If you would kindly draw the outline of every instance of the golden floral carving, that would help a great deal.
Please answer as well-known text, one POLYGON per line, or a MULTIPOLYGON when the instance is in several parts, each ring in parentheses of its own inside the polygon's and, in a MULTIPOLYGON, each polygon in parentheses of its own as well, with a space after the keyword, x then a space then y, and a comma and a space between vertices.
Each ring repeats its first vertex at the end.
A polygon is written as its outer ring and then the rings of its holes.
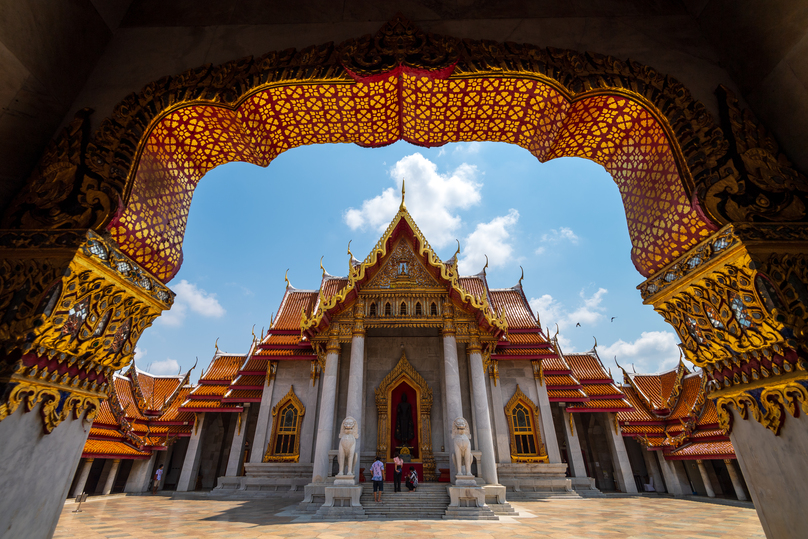
POLYGON ((717 408, 720 427, 727 433, 731 432, 732 426, 732 415, 729 408, 734 407, 741 418, 747 420, 750 416, 778 436, 785 421, 786 411, 794 418, 798 417, 800 413, 808 413, 808 380, 794 380, 786 383, 782 383, 763 388, 757 397, 750 391, 742 391, 737 393, 720 395, 715 399, 717 408))

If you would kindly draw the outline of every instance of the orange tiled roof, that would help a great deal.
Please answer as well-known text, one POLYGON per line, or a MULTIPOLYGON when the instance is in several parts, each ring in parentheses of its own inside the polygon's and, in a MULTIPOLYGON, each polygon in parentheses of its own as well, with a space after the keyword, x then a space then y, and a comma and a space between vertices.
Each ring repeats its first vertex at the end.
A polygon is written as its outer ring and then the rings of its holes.
POLYGON ((698 421, 698 425, 718 424, 718 420, 717 411, 714 402, 710 399, 706 399, 704 408, 702 413, 698 421))
POLYGON ((105 428, 97 426, 96 427, 94 422, 90 430, 89 437, 98 437, 102 436, 123 439, 124 437, 123 433, 117 429, 113 428, 105 428))
POLYGON ((145 401, 147 410, 159 410, 168 399, 183 380, 183 376, 154 376, 136 369, 134 376, 136 376, 138 384, 145 401))
POLYGON ((296 345, 300 343, 300 334, 289 335, 267 334, 261 343, 262 346, 279 345, 296 345))
POLYGON ((496 350, 493 355, 518 356, 541 355, 554 354, 554 351, 552 349, 544 348, 504 348, 506 349, 496 350))
POLYGON ((547 391, 549 399, 565 399, 563 398, 583 399, 587 398, 585 394, 580 390, 574 389, 548 389, 547 391))
POLYGON ((668 399, 677 377, 677 369, 666 373, 646 375, 638 374, 631 375, 631 380, 648 400, 651 406, 655 409, 666 409, 668 399))
POLYGON ((122 442, 99 440, 88 439, 85 444, 83 454, 92 455, 122 455, 138 457, 148 457, 150 453, 141 451, 122 442))
POLYGON ((223 406, 221 402, 217 400, 187 400, 183 403, 181 408, 198 408, 213 409, 222 408, 223 406))
POLYGON ((549 342, 541 333, 529 332, 527 333, 510 333, 508 336, 508 341, 513 344, 549 344, 549 342))
POLYGON ((569 409, 627 409, 632 406, 624 399, 593 399, 584 403, 572 405, 567 408, 569 409))
POLYGON ((263 387, 265 380, 265 376, 255 375, 251 375, 245 376, 241 375, 236 378, 231 384, 231 388, 235 388, 241 386, 258 386, 263 387))
POLYGON ((218 353, 212 360, 210 365, 204 375, 200 379, 206 381, 211 380, 215 381, 224 380, 231 380, 235 377, 246 358, 246 354, 236 355, 238 354, 226 354, 218 353))
POLYGON ((279 330, 300 330, 301 311, 305 309, 307 314, 311 313, 316 303, 318 292, 314 291, 298 291, 287 287, 287 290, 282 301, 277 317, 274 321, 272 329, 279 330))
POLYGON ((265 372, 267 367, 267 357, 259 355, 261 351, 260 350, 255 352, 252 356, 241 369, 241 371, 254 372, 265 372))
POLYGON ((731 441, 712 441, 710 442, 696 442, 672 451, 668 456, 675 457, 690 457, 695 458, 703 456, 714 456, 717 458, 735 458, 735 453, 731 441))
POLYGON ((544 377, 545 383, 549 386, 569 386, 580 387, 580 383, 571 376, 569 375, 553 375, 544 377))
POLYGON ((585 384, 583 387, 583 391, 590 397, 595 397, 607 395, 609 396, 622 395, 622 392, 612 384, 585 384))
POLYGON ((464 277, 459 277, 460 286, 467 292, 476 297, 480 297, 487 296, 487 288, 483 278, 476 276, 468 276, 464 277))
POLYGON ((550 358, 542 359, 542 367, 545 372, 549 371, 560 372, 571 372, 569 366, 559 357, 554 357, 550 358))
MULTIPOLYGON (((302 355, 314 355, 313 350, 307 349, 268 349, 270 350, 262 349, 254 353, 254 356, 259 356, 264 358, 269 357, 288 357, 302 355)), ((255 370, 246 368, 243 370, 255 370)), ((249 366, 251 363, 247 362, 249 366)))
POLYGON ((337 277, 325 276, 321 285, 320 296, 320 302, 325 304, 325 302, 348 284, 348 277, 337 277))
POLYGON ((139 419, 145 420, 146 419, 140 411, 133 393, 130 379, 119 375, 114 375, 114 386, 118 399, 128 418, 139 419))
POLYGON ((190 392, 190 398, 197 397, 222 396, 226 392, 229 386, 225 385, 198 385, 190 392))
MULTIPOLYGON (((625 434, 656 434, 659 436, 664 436, 664 429, 662 426, 654 425, 626 425, 621 427, 621 431, 625 434)), ((622 412, 618 412, 621 414, 622 412)))
POLYGON ((613 379, 603 368, 599 360, 591 354, 564 354, 564 358, 570 367, 576 378, 582 382, 589 380, 596 380, 613 379))
POLYGON ((701 386, 701 376, 698 374, 691 374, 684 377, 682 390, 677 403, 670 415, 670 419, 684 418, 689 414, 698 396, 701 386))
POLYGON ((653 415, 648 411, 646 402, 636 392, 632 386, 622 386, 623 392, 627 400, 631 405, 634 410, 630 410, 618 412, 618 420, 622 422, 624 421, 633 422, 658 422, 660 419, 653 415))
POLYGON ((538 329, 539 327, 531 312, 529 307, 526 302, 522 293, 517 289, 512 289, 496 290, 491 290, 491 296, 494 309, 497 312, 502 309, 508 323, 508 329, 538 329))
POLYGON ((117 425, 118 424, 110 408, 109 400, 102 401, 97 414, 92 424, 117 425))
POLYGON ((229 390, 224 396, 224 398, 230 401, 233 400, 246 399, 250 400, 261 399, 263 391, 261 390, 249 390, 233 388, 229 390))

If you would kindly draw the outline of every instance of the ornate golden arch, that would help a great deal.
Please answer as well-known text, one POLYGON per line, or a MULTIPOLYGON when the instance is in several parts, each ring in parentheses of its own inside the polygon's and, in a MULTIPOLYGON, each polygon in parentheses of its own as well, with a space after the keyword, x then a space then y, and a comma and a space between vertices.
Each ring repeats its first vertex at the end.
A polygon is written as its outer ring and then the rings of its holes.
POLYGON ((273 407, 272 412, 273 421, 272 424, 272 435, 264 456, 263 462, 298 462, 300 451, 300 436, 303 417, 305 414, 305 407, 294 392, 293 386, 292 385, 286 395, 273 407), (272 454, 279 432, 278 413, 291 403, 297 411, 297 420, 294 445, 293 455, 289 455, 277 456, 272 454))
POLYGON ((434 481, 436 478, 431 436, 431 409, 433 401, 432 391, 426 381, 409 362, 403 350, 400 360, 375 390, 375 398, 378 416, 377 441, 377 455, 387 460, 391 458, 389 442, 390 436, 390 419, 389 398, 391 391, 402 381, 406 381, 416 389, 417 397, 417 408, 420 425, 419 434, 419 454, 422 460, 424 477, 426 481, 434 481))
POLYGON ((512 462, 547 462, 549 461, 541 436, 538 420, 540 414, 539 409, 527 395, 522 392, 518 384, 517 385, 514 394, 508 402, 504 409, 509 428, 511 457, 512 462), (513 414, 514 410, 520 403, 526 407, 530 413, 532 425, 532 433, 535 439, 538 455, 534 456, 517 455, 516 435, 513 420, 513 414))

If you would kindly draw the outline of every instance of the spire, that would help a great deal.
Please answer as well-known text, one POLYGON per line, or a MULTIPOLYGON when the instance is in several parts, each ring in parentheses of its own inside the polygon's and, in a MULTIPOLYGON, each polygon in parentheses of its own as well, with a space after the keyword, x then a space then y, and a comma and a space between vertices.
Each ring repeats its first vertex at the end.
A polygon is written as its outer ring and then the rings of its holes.
POLYGON ((405 181, 406 180, 402 179, 401 201, 399 211, 406 211, 405 196, 405 181))
POLYGON ((287 289, 292 288, 293 288, 288 278, 288 273, 289 269, 287 269, 285 275, 284 280, 285 278, 286 287, 287 289))
POLYGON ((518 282, 517 286, 520 288, 522 287, 522 282, 524 278, 524 270, 522 266, 520 265, 521 272, 521 276, 518 282))
POLYGON ((324 255, 322 255, 320 261, 320 267, 322 271, 322 278, 325 278, 326 274, 327 276, 328 274, 323 265, 323 261, 324 255))

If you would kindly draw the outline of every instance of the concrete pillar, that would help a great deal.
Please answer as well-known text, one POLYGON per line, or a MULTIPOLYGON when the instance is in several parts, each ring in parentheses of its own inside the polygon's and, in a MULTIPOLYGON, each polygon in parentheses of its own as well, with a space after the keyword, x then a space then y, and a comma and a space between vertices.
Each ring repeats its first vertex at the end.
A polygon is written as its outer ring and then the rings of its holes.
MULTIPOLYGON (((358 431, 362 440, 364 431, 362 427, 363 407, 364 371, 364 333, 359 331, 355 325, 351 344, 351 348, 347 394, 346 411, 346 417, 352 417, 357 421, 358 431)), ((358 484, 359 478, 359 463, 354 470, 355 479, 358 484)), ((357 449, 361 449, 361 444, 357 449)))
POLYGON ((701 476, 704 483, 705 489, 708 497, 712 498, 716 498, 710 479, 709 475, 705 467, 703 460, 697 460, 697 465, 701 476))
POLYGON ((201 461, 200 457, 201 453, 206 413, 200 413, 196 415, 196 419, 188 445, 185 458, 176 489, 177 492, 185 492, 195 490, 197 477, 201 461))
POLYGON ((652 452, 642 448, 641 450, 649 476, 653 479, 653 486, 655 491, 661 493, 665 493, 666 489, 664 481, 658 465, 658 461, 654 456, 652 452))
POLYGON ((240 475, 241 471, 245 448, 247 425, 249 410, 249 404, 245 404, 245 408, 236 419, 236 425, 232 441, 226 469, 226 476, 232 477, 240 475))
POLYGON ((162 477, 158 486, 158 490, 163 490, 163 486, 166 480, 169 471, 168 467, 171 460, 176 443, 169 446, 165 451, 161 451, 157 452, 156 466, 155 471, 160 465, 164 465, 162 477))
MULTIPOLYGON (((504 398, 502 394, 501 387, 498 385, 489 384, 491 398, 493 421, 495 432, 495 446, 499 463, 511 463, 510 448, 510 434, 508 420, 504 412, 504 398)), ((472 402, 476 402, 476 393, 472 392, 472 402)), ((474 448, 480 449, 479 442, 474 448)))
POLYGON ((140 493, 148 491, 149 482, 151 478, 152 470, 157 456, 157 452, 152 452, 150 459, 139 459, 134 461, 126 483, 124 489, 124 493, 140 493))
POLYGON ((540 431, 550 463, 561 463, 562 459, 557 437, 556 430, 554 427, 551 406, 545 385, 539 379, 534 377, 538 398, 538 404, 540 413, 539 422, 540 431))
POLYGON ((612 458, 615 478, 618 488, 625 493, 636 493, 638 492, 631 468, 630 462, 622 435, 615 421, 616 413, 603 413, 603 419, 604 423, 603 427, 608 443, 612 458))
POLYGON ((104 487, 102 493, 104 495, 109 495, 113 489, 117 475, 120 464, 120 459, 114 459, 106 479, 104 487))
POLYGON ((83 461, 79 474, 79 477, 75 485, 72 495, 72 497, 76 497, 84 492, 85 485, 90 472, 90 470, 94 461, 94 458, 88 458, 83 461))
POLYGON ((721 496, 725 494, 721 485, 721 482, 719 478, 716 469, 714 460, 707 460, 705 463, 705 467, 709 476, 711 485, 716 496, 721 496))
POLYGON ((321 376, 322 389, 313 467, 312 483, 324 483, 328 477, 329 465, 328 453, 332 444, 336 402, 335 404, 340 345, 335 339, 328 343, 325 368, 321 376))
POLYGON ((580 445, 580 434, 576 435, 573 415, 562 408, 562 416, 564 424, 568 457, 571 476, 579 478, 587 477, 586 469, 580 445))
MULTIPOLYGON (((443 340, 444 356, 444 371, 446 395, 445 395, 447 414, 450 425, 459 417, 463 417, 461 391, 458 362, 456 338, 454 332, 444 332, 443 340)), ((478 394, 475 384, 475 394, 482 395, 488 394, 484 390, 478 394)), ((478 416, 477 421, 482 423, 482 418, 478 416)))
POLYGON ((96 485, 95 494, 102 494, 108 477, 113 465, 113 459, 103 459, 104 462, 101 474, 96 485))
POLYGON ((666 482, 668 492, 676 496, 684 496, 692 494, 692 489, 683 465, 680 461, 670 461, 665 459, 662 451, 657 451, 658 461, 666 482))
MULTIPOLYGON (((264 384, 253 443, 249 460, 252 463, 259 463, 263 462, 263 458, 267 451, 267 446, 270 434, 272 400, 275 383, 274 370, 267 377, 264 384)), ((269 362, 267 369, 276 369, 278 365, 273 365, 269 362)))
POLYGON ((727 467, 728 472, 732 482, 736 496, 739 501, 746 501, 747 499, 742 481, 741 480, 735 467, 735 464, 732 459, 725 459, 724 461, 727 467))
POLYGON ((491 427, 491 422, 486 389, 486 376, 483 365, 479 340, 468 345, 470 352, 469 357, 472 382, 474 394, 478 396, 473 402, 477 418, 479 449, 482 453, 481 458, 481 475, 486 484, 493 485, 498 485, 497 470, 494 449, 493 435, 491 427))

